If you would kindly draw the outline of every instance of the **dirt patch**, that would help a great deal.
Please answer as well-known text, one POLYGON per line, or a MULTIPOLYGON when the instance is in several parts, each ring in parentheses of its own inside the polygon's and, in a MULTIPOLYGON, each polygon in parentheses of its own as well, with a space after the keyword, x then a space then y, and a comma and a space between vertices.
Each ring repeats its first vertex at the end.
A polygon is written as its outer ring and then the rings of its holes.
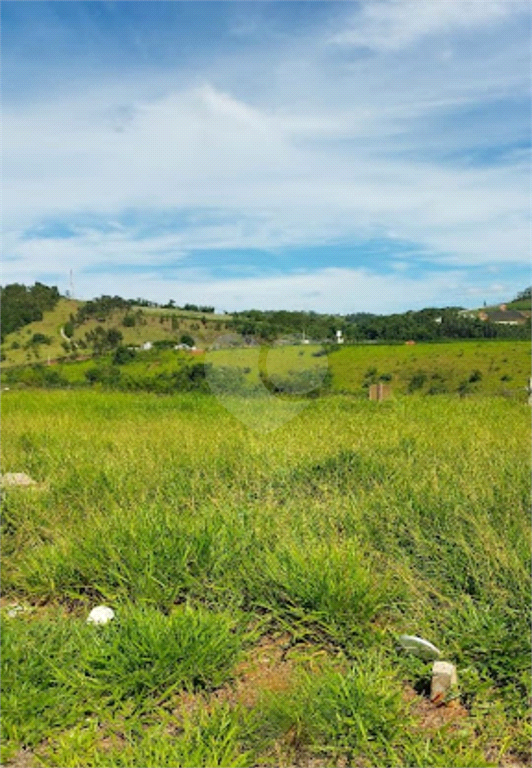
POLYGON ((126 745, 126 739, 120 734, 115 733, 108 735, 104 736, 99 740, 98 744, 98 748, 105 752, 112 750, 118 750, 122 748, 126 745))
POLYGON ((458 699, 455 699, 446 704, 436 704, 432 702, 428 698, 421 696, 412 688, 406 687, 404 693, 405 700, 411 704, 411 712, 413 716, 417 718, 419 727, 424 730, 436 730, 450 724, 453 724, 452 729, 460 724, 469 714, 466 708, 462 706, 458 699))
POLYGON ((0 768, 31 768, 34 764, 34 757, 33 752, 22 748, 12 760, 1 764, 0 768))
POLYGON ((230 686, 220 689, 219 693, 221 700, 242 704, 247 707, 251 707, 255 705, 261 691, 277 692, 287 690, 290 686, 294 663, 293 659, 287 657, 291 647, 290 636, 281 636, 277 638, 263 638, 259 644, 253 649, 248 658, 239 664, 236 669, 236 677, 234 683, 230 686))
POLYGON ((236 666, 234 678, 231 682, 218 689, 211 694, 180 692, 174 701, 173 714, 178 718, 196 711, 198 707, 208 708, 220 703, 227 703, 233 706, 242 705, 249 709, 254 706, 262 692, 276 692, 287 690, 290 686, 296 661, 290 657, 290 652, 293 648, 289 634, 275 637, 265 637, 248 653, 246 658, 236 666))

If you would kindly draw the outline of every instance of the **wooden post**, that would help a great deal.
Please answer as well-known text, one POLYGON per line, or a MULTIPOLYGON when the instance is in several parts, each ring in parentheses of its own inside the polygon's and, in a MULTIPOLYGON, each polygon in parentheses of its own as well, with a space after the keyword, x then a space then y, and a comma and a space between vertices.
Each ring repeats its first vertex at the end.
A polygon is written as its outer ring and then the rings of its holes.
POLYGON ((391 390, 390 386, 383 383, 382 381, 377 384, 371 384, 369 388, 369 399, 373 401, 380 401, 385 400, 389 398, 391 394, 391 390))

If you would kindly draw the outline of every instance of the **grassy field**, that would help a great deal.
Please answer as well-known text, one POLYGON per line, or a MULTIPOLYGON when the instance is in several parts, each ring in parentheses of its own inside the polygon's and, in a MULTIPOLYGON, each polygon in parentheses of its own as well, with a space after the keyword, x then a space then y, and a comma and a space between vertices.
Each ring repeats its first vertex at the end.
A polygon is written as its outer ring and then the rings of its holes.
MULTIPOLYGON (((529 764, 530 629, 529 406, 511 398, 403 397, 378 404, 339 394, 313 400, 276 430, 258 435, 208 395, 159 396, 85 390, 11 391, 3 394, 3 472, 27 472, 38 482, 34 488, 8 488, 3 493, 2 544, 2 691, 3 765, 48 766, 330 766, 520 766, 529 764), (458 667, 460 697, 453 705, 435 708, 425 696, 431 666, 398 650, 397 637, 404 632, 428 638, 458 667), (116 610, 116 619, 104 628, 86 625, 88 610, 102 601, 116 610)), ((359 354, 347 349, 330 356, 338 368, 346 355, 359 354)), ((390 367, 383 351, 382 355, 376 367, 384 372, 390 367)), ((422 355, 418 347, 400 353, 422 355)))
MULTIPOLYGON (((290 379, 306 371, 315 372, 317 380, 322 381, 330 374, 328 385, 331 391, 366 398, 368 385, 382 380, 388 383, 394 396, 409 395, 435 395, 448 394, 474 396, 496 395, 526 401, 526 387, 530 373, 530 344, 524 341, 494 340, 418 344, 414 346, 397 345, 350 345, 340 349, 332 347, 326 355, 322 347, 310 345, 239 348, 209 350, 197 356, 174 350, 152 350, 139 352, 134 360, 113 369, 118 379, 113 386, 126 389, 145 388, 160 391, 155 383, 157 378, 167 379, 185 363, 207 362, 214 371, 236 369, 241 372, 244 384, 251 390, 258 385, 260 371, 270 378, 290 379)), ((37 373, 30 365, 25 368, 6 368, 2 380, 6 384, 38 384, 46 371, 57 378, 57 383, 52 379, 49 385, 54 386, 61 381, 74 386, 87 385, 87 372, 96 367, 110 368, 113 356, 112 352, 97 359, 58 363, 37 373)), ((171 387, 165 379, 162 384, 171 387)))
POLYGON ((520 395, 524 400, 524 389, 530 375, 530 343, 526 341, 494 340, 485 341, 466 340, 443 343, 420 343, 413 346, 399 345, 353 346, 345 347, 330 356, 329 363, 334 379, 334 386, 338 391, 357 392, 369 377, 367 372, 375 370, 372 378, 388 380, 393 389, 401 393, 416 392, 423 394, 441 394, 455 392, 465 385, 465 392, 471 394, 476 392, 486 395, 520 395))

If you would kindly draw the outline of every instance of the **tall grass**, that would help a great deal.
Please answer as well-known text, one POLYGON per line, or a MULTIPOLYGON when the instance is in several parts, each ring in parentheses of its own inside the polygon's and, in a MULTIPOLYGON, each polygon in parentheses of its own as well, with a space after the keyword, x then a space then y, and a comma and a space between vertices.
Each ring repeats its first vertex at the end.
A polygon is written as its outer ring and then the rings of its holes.
MULTIPOLYGON (((294 639, 322 647, 342 664, 330 668, 321 682, 308 680, 270 711, 299 712, 297 701, 308 700, 308 712, 301 712, 302 748, 334 756, 363 754, 375 764, 440 765, 441 737, 418 737, 396 696, 405 682, 414 685, 428 671, 396 650, 396 638, 402 631, 428 637, 458 666, 463 699, 479 733, 489 734, 507 750, 522 751, 529 678, 530 565, 528 407, 504 398, 460 400, 445 396, 374 403, 339 395, 314 401, 275 431, 257 435, 210 397, 189 395, 161 398, 146 394, 11 391, 3 396, 3 471, 27 471, 40 485, 33 489, 7 489, 4 494, 2 557, 4 595, 11 601, 62 606, 62 615, 47 607, 4 621, 7 686, 4 706, 7 750, 30 744, 51 761, 83 754, 87 765, 141 765, 246 764, 267 752, 259 727, 241 719, 236 711, 219 717, 220 754, 204 747, 205 721, 188 724, 180 758, 165 736, 128 737, 118 750, 104 751, 96 744, 101 735, 78 731, 83 719, 104 711, 103 721, 137 701, 158 709, 163 698, 187 687, 215 688, 230 677, 246 631, 280 627, 294 639), (373 707, 400 720, 403 737, 390 735, 385 743, 368 737, 373 707), (81 617, 100 600, 113 605, 120 620, 107 628, 85 627, 81 617), (374 682, 345 668, 367 653, 374 682), (61 732, 77 732, 81 746, 70 755, 61 732), (396 692, 387 704, 379 705, 380 685, 396 692), (44 750, 42 740, 52 732, 55 740, 44 750), (360 731, 349 706, 363 718, 360 731)), ((482 757, 484 746, 464 747, 471 734, 444 753, 457 766, 482 757)), ((300 726, 273 714, 272 741, 300 726)), ((158 729, 146 722, 139 732, 156 734, 158 729)))

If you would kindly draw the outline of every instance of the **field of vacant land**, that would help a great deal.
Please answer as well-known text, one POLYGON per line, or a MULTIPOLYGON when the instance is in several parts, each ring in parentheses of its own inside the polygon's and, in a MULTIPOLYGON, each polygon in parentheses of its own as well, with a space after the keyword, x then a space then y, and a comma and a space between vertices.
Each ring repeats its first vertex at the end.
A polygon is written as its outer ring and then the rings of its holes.
POLYGON ((4 490, 2 528, 3 616, 2 691, 3 765, 38 766, 325 766, 520 766, 528 764, 530 736, 528 709, 530 650, 529 406, 511 398, 404 397, 378 404, 339 394, 313 400, 276 430, 258 435, 208 395, 188 394, 160 397, 147 393, 11 390, 3 396, 3 472, 27 472, 37 484, 4 490), (434 707, 426 696, 431 666, 397 649, 400 633, 417 634, 433 642, 458 669, 459 697, 452 706, 434 707), (88 611, 100 602, 113 607, 117 617, 107 626, 87 626, 88 611))

